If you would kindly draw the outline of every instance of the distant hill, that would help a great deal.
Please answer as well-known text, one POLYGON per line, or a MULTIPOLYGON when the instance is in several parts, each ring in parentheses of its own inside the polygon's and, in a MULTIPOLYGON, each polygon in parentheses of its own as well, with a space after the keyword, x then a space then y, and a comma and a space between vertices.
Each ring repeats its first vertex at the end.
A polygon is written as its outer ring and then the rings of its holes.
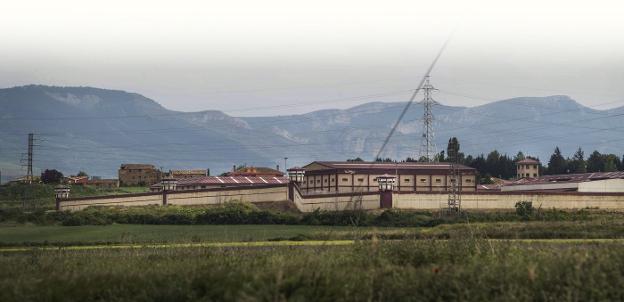
MULTIPOLYGON (((56 168, 67 174, 84 170, 93 175, 114 177, 120 164, 129 162, 150 163, 166 168, 210 168, 213 174, 228 170, 235 164, 248 164, 268 166, 283 165, 283 157, 288 157, 289 166, 304 164, 313 160, 341 160, 357 157, 372 159, 405 104, 401 102, 372 102, 344 110, 323 110, 301 115, 266 117, 233 117, 219 111, 205 111, 188 113, 169 110, 152 100, 135 93, 86 87, 56 87, 31 85, 0 90, 0 166, 4 178, 23 174, 20 164, 20 153, 25 152, 28 132, 38 133, 41 140, 35 154, 35 169, 56 168)), ((546 160, 556 144, 569 156, 580 146, 588 153, 594 149, 621 154, 624 150, 624 107, 608 110, 595 110, 583 106, 566 96, 515 98, 473 107, 434 106, 436 141, 439 150, 445 149, 449 136, 459 137, 462 151, 472 154, 484 153, 496 149, 504 153, 515 154, 518 149, 546 160)), ((401 158, 416 156, 420 146, 422 106, 414 103, 388 146, 384 157, 401 158)))

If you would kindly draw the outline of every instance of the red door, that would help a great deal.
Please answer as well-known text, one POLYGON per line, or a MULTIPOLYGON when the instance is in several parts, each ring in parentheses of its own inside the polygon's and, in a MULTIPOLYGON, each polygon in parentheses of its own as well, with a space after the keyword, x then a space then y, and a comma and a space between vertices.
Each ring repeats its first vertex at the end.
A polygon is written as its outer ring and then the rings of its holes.
POLYGON ((392 191, 382 191, 384 192, 380 192, 380 207, 383 208, 392 208, 392 191))

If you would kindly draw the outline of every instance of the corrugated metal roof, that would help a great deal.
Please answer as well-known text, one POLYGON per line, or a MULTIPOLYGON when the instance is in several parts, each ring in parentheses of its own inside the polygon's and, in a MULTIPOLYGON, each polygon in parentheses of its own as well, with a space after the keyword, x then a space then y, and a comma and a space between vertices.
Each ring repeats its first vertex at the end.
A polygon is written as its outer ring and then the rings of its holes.
POLYGON ((202 177, 195 177, 186 179, 182 179, 178 180, 178 186, 208 185, 242 185, 265 184, 279 184, 288 183, 288 177, 275 177, 263 176, 259 177, 245 176, 204 176, 202 177))
POLYGON ((537 178, 521 179, 511 182, 513 183, 506 184, 507 186, 520 185, 542 184, 551 183, 575 183, 599 180, 610 179, 624 179, 624 171, 618 171, 614 172, 605 172, 583 173, 569 174, 547 175, 542 176, 537 178))
MULTIPOLYGON (((398 163, 390 162, 349 162, 327 161, 316 161, 315 163, 335 169, 383 169, 416 170, 420 169, 425 170, 449 170, 451 166, 451 163, 441 162, 436 163, 420 162, 396 162, 398 163)), ((474 170, 474 168, 459 164, 455 166, 460 170, 474 170)))

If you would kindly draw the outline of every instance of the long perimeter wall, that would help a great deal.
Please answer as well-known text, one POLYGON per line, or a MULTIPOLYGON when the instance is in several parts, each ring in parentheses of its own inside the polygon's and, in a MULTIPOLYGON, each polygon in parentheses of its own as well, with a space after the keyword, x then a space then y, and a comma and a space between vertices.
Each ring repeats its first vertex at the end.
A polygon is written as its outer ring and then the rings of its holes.
MULTIPOLYGON (((514 192, 512 193, 463 193, 461 199, 461 205, 463 209, 469 210, 514 209, 517 202, 522 201, 528 201, 532 202, 534 207, 566 209, 598 208, 603 209, 624 209, 624 193, 579 193, 575 192, 567 193, 548 193, 514 192)), ((401 209, 437 209, 446 207, 447 203, 447 194, 393 194, 393 207, 401 209)))
POLYGON ((226 188, 180 191, 168 192, 165 197, 163 193, 146 193, 115 195, 83 198, 72 198, 59 201, 59 210, 67 210, 72 211, 81 210, 87 207, 94 206, 127 206, 166 205, 215 205, 233 201, 256 203, 279 201, 283 201, 288 199, 288 188, 284 185, 268 185, 264 186, 251 188, 226 188))
MULTIPOLYGON (((203 189, 201 190, 168 192, 165 199, 162 193, 142 193, 83 198, 74 198, 59 201, 59 209, 72 211, 81 210, 90 206, 135 206, 158 205, 215 205, 235 201, 259 203, 291 200, 301 212, 311 212, 317 209, 329 211, 340 211, 358 209, 380 209, 379 194, 371 192, 312 195, 303 196, 297 187, 289 187, 285 185, 267 185, 259 187, 203 189)), ((612 209, 624 209, 624 193, 541 193, 519 192, 485 193, 470 192, 462 194, 462 208, 468 210, 514 209, 516 203, 520 201, 531 201, 535 207, 569 209, 591 208, 612 209)), ((446 207, 447 193, 412 192, 410 193, 394 193, 392 207, 400 209, 410 209, 433 210, 446 207)))

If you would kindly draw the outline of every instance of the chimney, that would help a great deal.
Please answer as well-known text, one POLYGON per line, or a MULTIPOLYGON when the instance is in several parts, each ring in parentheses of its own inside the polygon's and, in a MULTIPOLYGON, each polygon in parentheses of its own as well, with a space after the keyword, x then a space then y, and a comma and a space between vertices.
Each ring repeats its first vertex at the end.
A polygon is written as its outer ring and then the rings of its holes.
POLYGON ((210 169, 209 168, 207 169, 206 170, 205 176, 210 176, 210 169))
POLYGON ((235 172, 236 170, 236 165, 233 165, 233 167, 232 171, 235 172))
POLYGON ((280 171, 280 167, 278 163, 276 166, 276 170, 279 171, 280 171))

